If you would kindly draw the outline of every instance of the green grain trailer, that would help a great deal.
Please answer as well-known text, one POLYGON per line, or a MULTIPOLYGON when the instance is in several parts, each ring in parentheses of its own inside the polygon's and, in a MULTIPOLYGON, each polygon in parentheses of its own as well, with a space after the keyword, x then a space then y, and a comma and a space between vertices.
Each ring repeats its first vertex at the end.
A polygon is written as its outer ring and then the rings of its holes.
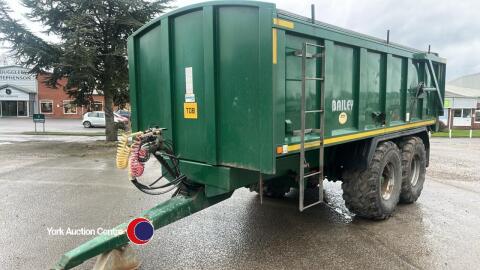
MULTIPOLYGON (((135 32, 128 40, 132 117, 133 131, 148 130, 150 147, 154 137, 157 145, 149 150, 165 166, 159 152, 168 152, 175 171, 167 178, 179 188, 173 198, 144 213, 156 229, 229 197, 235 189, 245 187, 270 196, 282 196, 292 188, 298 188, 300 211, 323 201, 323 179, 331 181, 341 180, 347 207, 358 216, 382 220, 392 214, 398 202, 411 203, 417 199, 422 189, 429 156, 428 130, 435 127, 437 117, 443 108, 446 61, 435 54, 406 47, 299 16, 277 9, 274 4, 246 1, 217 1, 188 6, 159 17, 135 32), (318 190, 318 196, 304 198, 305 189, 318 190), (161 146, 168 141, 167 151, 161 146)), ((70 268, 94 256, 126 245, 129 239, 123 235, 98 237, 67 253, 57 265, 58 270, 70 268)), ((125 223, 116 228, 125 229, 125 223)), ((146 187, 136 182, 138 188, 146 187)))

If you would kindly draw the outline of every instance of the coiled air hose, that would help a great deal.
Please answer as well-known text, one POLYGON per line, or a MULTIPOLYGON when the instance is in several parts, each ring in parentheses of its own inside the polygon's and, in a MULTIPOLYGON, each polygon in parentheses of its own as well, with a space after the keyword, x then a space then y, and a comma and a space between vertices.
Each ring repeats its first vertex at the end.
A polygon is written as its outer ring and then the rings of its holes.
POLYGON ((144 169, 144 165, 139 159, 139 153, 141 149, 141 138, 139 134, 134 140, 131 147, 131 154, 129 160, 129 165, 130 163, 129 169, 129 173, 131 177, 139 177, 143 175, 144 169))
POLYGON ((128 161, 130 152, 130 148, 128 144, 129 135, 128 133, 124 133, 119 139, 117 147, 116 162, 116 167, 120 169, 124 169, 128 167, 128 161))
POLYGON ((136 137, 144 133, 142 132, 137 132, 132 134, 130 133, 125 133, 120 136, 117 147, 116 162, 116 164, 117 168, 121 169, 125 169, 128 167, 129 157, 129 156, 131 152, 131 148, 128 144, 129 138, 132 137, 136 137))
POLYGON ((119 138, 117 149, 116 162, 117 168, 122 169, 128 169, 129 180, 141 191, 147 194, 154 195, 164 194, 174 189, 183 183, 188 184, 186 177, 180 173, 179 166, 179 159, 174 155, 172 141, 158 140, 161 136, 161 131, 151 129, 144 132, 137 132, 132 134, 126 133, 119 138), (149 159, 151 151, 162 166, 162 170, 166 170, 163 174, 149 185, 140 183, 137 178, 143 175, 145 167, 144 163, 149 159), (155 185, 167 175, 170 175, 171 182, 161 185, 155 185), (132 137, 132 144, 129 146, 129 138, 132 137))

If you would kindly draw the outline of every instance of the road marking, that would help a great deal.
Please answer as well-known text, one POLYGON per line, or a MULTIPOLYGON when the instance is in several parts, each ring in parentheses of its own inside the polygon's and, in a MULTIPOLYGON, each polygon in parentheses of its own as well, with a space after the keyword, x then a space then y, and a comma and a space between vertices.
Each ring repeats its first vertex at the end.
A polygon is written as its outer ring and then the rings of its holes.
POLYGON ((134 187, 130 185, 129 186, 125 186, 112 184, 107 184, 96 182, 89 183, 75 182, 52 181, 40 180, 22 180, 4 179, 0 179, 0 183, 5 183, 26 184, 51 185, 77 186, 92 187, 103 187, 114 188, 127 189, 131 189, 134 187))
MULTIPOLYGON (((51 170, 80 170, 93 171, 91 170, 100 171, 104 171, 105 169, 106 168, 90 167, 74 167, 60 166, 62 167, 57 166, 20 166, 9 165, 5 166, 2 166, 1 169, 20 169, 29 167, 28 168, 28 170, 36 169, 51 170)), ((49 159, 45 159, 43 160, 51 161, 53 161, 49 159)), ((111 167, 112 169, 115 167, 111 167)))

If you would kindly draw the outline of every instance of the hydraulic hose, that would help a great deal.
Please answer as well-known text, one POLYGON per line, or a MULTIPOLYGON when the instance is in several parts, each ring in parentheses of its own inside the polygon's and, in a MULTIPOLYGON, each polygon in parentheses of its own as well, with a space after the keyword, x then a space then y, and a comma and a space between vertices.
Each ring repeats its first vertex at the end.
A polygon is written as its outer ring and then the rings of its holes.
POLYGON ((129 157, 131 150, 130 146, 128 145, 128 141, 131 136, 135 137, 141 134, 142 134, 142 132, 139 132, 131 134, 129 133, 125 133, 121 136, 120 136, 117 147, 116 162, 116 164, 117 168, 121 169, 125 169, 128 167, 128 163, 129 157))
POLYGON ((117 168, 122 169, 123 169, 127 168, 128 164, 128 160, 130 152, 130 148, 128 145, 128 140, 129 136, 125 132, 119 139, 117 149, 116 160, 116 164, 117 168))
POLYGON ((141 191, 147 194, 154 195, 164 194, 176 188, 182 183, 187 182, 186 176, 180 173, 178 157, 174 154, 172 142, 162 138, 161 129, 150 129, 144 132, 138 132, 131 134, 125 133, 120 137, 117 148, 116 163, 117 167, 121 169, 128 169, 128 176, 130 181, 141 191), (149 161, 150 154, 153 154, 162 167, 165 172, 158 178, 150 184, 144 184, 140 182, 139 177, 143 175, 145 168, 145 162, 149 161), (168 174, 170 181, 162 185, 156 184, 168 174), (132 142, 129 146, 129 138, 132 137, 132 142))
POLYGON ((129 173, 132 178, 141 177, 139 176, 143 175, 144 169, 144 165, 139 159, 139 153, 141 149, 141 139, 139 134, 134 140, 134 141, 131 147, 131 154, 129 160, 129 165, 130 163, 129 169, 129 173))

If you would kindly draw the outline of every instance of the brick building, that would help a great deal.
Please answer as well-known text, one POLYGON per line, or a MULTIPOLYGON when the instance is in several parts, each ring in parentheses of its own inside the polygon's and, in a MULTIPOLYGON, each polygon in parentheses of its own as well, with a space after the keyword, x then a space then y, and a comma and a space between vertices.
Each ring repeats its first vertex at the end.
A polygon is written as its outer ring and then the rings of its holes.
POLYGON ((48 118, 56 118, 77 119, 82 118, 83 114, 88 111, 100 111, 104 110, 104 98, 100 95, 93 95, 94 103, 90 107, 78 106, 72 105, 72 99, 63 89, 67 81, 66 79, 60 80, 58 86, 54 88, 47 86, 44 82, 46 78, 47 74, 38 74, 37 76, 30 74, 26 68, 15 65, 0 66, 0 117, 30 117, 35 113, 43 113, 48 118))
POLYGON ((63 89, 68 79, 63 79, 58 81, 59 85, 55 88, 50 87, 43 82, 46 80, 46 74, 40 74, 37 76, 38 86, 38 112, 44 114, 48 118, 56 118, 75 119, 82 118, 83 114, 88 111, 103 111, 104 107, 104 101, 103 96, 97 95, 93 95, 94 103, 89 108, 82 106, 76 106, 72 103, 72 99, 63 89))

